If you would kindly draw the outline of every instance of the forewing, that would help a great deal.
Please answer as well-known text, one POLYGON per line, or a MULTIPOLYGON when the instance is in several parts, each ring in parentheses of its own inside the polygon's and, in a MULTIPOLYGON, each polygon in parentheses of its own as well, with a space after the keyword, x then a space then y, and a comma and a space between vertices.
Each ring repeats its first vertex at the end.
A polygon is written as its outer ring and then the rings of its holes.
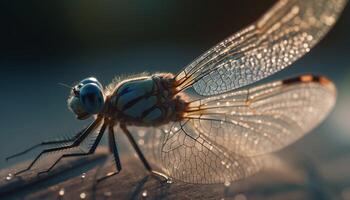
POLYGON ((197 93, 201 95, 208 96, 223 93, 241 87, 259 80, 272 74, 288 66, 305 54, 325 35, 334 24, 345 5, 347 0, 281 0, 256 22, 250 26, 231 36, 206 52, 190 64, 181 72, 176 76, 175 81, 177 91, 182 91, 192 86, 197 93))
POLYGON ((254 156, 276 151, 292 143, 307 133, 322 121, 334 106, 336 98, 336 93, 334 85, 327 79, 323 77, 317 77, 309 75, 306 75, 295 78, 275 82, 244 90, 200 100, 190 103, 188 110, 183 117, 190 119, 197 132, 206 137, 211 141, 224 147, 229 151, 245 156, 254 156))

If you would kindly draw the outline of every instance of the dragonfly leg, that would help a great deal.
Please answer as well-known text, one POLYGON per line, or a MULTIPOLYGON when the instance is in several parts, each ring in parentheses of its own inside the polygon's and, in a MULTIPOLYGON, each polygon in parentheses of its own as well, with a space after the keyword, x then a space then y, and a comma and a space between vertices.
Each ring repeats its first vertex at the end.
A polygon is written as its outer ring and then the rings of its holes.
POLYGON ((81 135, 75 140, 74 140, 73 144, 67 146, 55 148, 47 149, 40 152, 30 164, 28 167, 22 170, 15 173, 14 175, 18 175, 25 172, 30 170, 42 155, 52 152, 69 149, 73 148, 79 145, 98 125, 101 122, 102 118, 97 118, 89 127, 85 129, 81 135))
POLYGON ((43 174, 41 173, 46 173, 48 172, 56 166, 62 158, 66 157, 70 157, 81 156, 90 155, 94 153, 99 143, 100 142, 106 127, 106 122, 101 128, 101 129, 98 134, 98 135, 95 140, 92 146, 89 150, 88 152, 84 153, 80 153, 64 154, 59 157, 47 170, 39 172, 38 175, 43 174))
POLYGON ((75 139, 81 136, 84 132, 84 130, 82 130, 74 136, 74 137, 62 140, 54 141, 50 141, 42 142, 31 147, 23 151, 16 154, 10 156, 6 158, 6 162, 7 161, 14 158, 25 154, 39 147, 49 145, 59 144, 71 142, 74 142, 75 139))
POLYGON ((160 172, 158 172, 152 169, 152 168, 144 156, 133 137, 127 128, 124 124, 121 124, 120 126, 123 131, 126 135, 129 141, 133 147, 137 154, 139 158, 142 162, 147 171, 148 171, 153 175, 158 178, 161 177, 161 178, 166 180, 167 182, 171 180, 168 176, 160 172))
POLYGON ((97 181, 98 182, 105 180, 115 175, 119 174, 119 173, 122 169, 121 163, 118 151, 116 142, 113 128, 114 126, 114 124, 111 124, 109 127, 108 139, 109 145, 109 150, 112 154, 113 153, 115 165, 116 167, 116 171, 107 173, 104 177, 99 178, 97 181))

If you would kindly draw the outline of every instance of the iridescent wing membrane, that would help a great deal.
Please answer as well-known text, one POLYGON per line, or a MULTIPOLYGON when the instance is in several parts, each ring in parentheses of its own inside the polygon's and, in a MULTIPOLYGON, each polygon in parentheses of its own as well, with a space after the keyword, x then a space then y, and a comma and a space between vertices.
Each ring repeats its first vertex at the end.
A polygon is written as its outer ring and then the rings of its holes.
POLYGON ((336 93, 334 85, 327 79, 323 77, 316 77, 309 75, 305 75, 300 77, 279 81, 248 89, 208 98, 190 103, 184 118, 190 119, 191 124, 195 127, 195 131, 204 135, 214 143, 219 144, 227 150, 246 156, 255 156, 276 151, 288 145, 308 132, 316 126, 319 122, 323 120, 335 103, 336 93))
POLYGON ((262 79, 288 66, 305 54, 316 44, 317 44, 333 25, 346 4, 346 0, 280 0, 262 17, 257 22, 237 33, 229 37, 206 52, 190 64, 181 72, 176 77, 176 85, 178 92, 192 86, 197 93, 204 96, 208 96, 223 93, 249 84, 262 79))
MULTIPOLYGON (((275 82, 248 89, 242 90, 190 102, 181 122, 174 122, 159 128, 151 128, 148 133, 142 133, 140 146, 160 171, 178 180, 191 183, 211 183, 230 182, 245 178, 255 173, 267 165, 273 164, 274 157, 266 154, 280 149, 290 144, 304 135, 322 121, 335 104, 336 92, 334 85, 327 79, 323 77, 316 77, 309 75, 275 82)), ((134 132, 139 132, 139 128, 135 127, 134 132)))
POLYGON ((343 0, 281 0, 257 22, 220 43, 205 53, 189 65, 175 77, 175 86, 178 94, 191 86, 200 96, 209 96, 203 99, 190 102, 181 122, 175 122, 155 130, 156 134, 148 134, 155 137, 146 139, 143 148, 153 157, 157 167, 170 176, 176 179, 192 183, 213 183, 233 181, 244 178, 256 172, 271 160, 267 158, 266 153, 274 152, 292 143, 304 135, 322 121, 334 105, 336 97, 336 91, 334 86, 327 78, 308 75, 232 92, 230 91, 257 81, 274 73, 290 65, 310 50, 327 32, 335 22, 347 2, 343 0))

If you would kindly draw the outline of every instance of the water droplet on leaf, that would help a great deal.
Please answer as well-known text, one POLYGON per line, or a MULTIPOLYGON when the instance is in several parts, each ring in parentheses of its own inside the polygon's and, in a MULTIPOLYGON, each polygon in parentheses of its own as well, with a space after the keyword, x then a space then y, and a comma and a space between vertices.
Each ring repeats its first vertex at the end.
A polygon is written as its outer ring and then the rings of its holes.
POLYGON ((11 180, 13 176, 11 173, 9 173, 6 178, 7 181, 11 180))
POLYGON ((59 190, 59 196, 64 196, 65 192, 64 188, 63 188, 59 190))

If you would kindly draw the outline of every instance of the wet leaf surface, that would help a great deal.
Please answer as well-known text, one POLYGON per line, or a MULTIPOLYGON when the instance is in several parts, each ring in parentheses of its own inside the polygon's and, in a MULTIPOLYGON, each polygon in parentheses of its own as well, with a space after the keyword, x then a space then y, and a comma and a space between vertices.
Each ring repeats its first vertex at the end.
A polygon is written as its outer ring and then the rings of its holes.
POLYGON ((171 183, 167 183, 162 179, 148 174, 143 167, 138 159, 128 154, 122 156, 123 169, 118 175, 97 183, 98 178, 109 172, 113 171, 114 167, 108 158, 106 151, 102 149, 92 156, 65 160, 50 173, 37 176, 35 172, 27 173, 20 177, 12 177, 8 180, 8 174, 15 168, 5 169, 0 172, 0 199, 28 199, 32 200, 43 199, 94 199, 98 200, 105 199, 233 199, 237 200, 252 199, 337 199, 349 197, 346 189, 350 184, 347 169, 340 163, 348 163, 349 158, 345 155, 338 158, 333 158, 334 162, 325 162, 317 167, 311 161, 300 159, 293 159, 293 154, 286 153, 280 157, 289 157, 293 162, 276 164, 249 178, 232 183, 228 186, 221 184, 214 184, 204 185, 183 183, 175 180, 171 183))

